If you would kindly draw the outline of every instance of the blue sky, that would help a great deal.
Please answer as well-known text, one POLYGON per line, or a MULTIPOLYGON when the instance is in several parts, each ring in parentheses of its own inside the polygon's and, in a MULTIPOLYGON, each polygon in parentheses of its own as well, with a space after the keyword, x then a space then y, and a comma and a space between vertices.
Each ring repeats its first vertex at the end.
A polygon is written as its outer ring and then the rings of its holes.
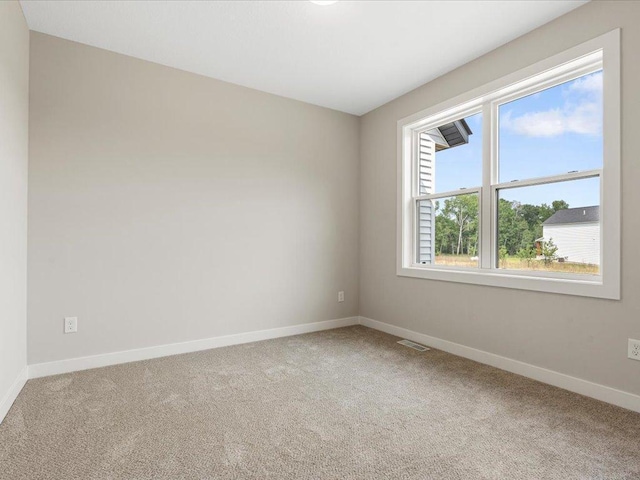
MULTIPOLYGON (((597 72, 500 106, 499 113, 499 136, 500 182, 559 174, 574 171, 602 168, 602 72, 597 72)), ((436 156, 436 192, 452 191, 464 187, 480 186, 482 182, 482 114, 477 114, 466 119, 472 131, 469 144, 438 152, 436 156)), ((533 204, 550 203, 554 200, 565 200, 572 208, 599 204, 599 179, 591 179, 503 191, 502 198, 533 204)))

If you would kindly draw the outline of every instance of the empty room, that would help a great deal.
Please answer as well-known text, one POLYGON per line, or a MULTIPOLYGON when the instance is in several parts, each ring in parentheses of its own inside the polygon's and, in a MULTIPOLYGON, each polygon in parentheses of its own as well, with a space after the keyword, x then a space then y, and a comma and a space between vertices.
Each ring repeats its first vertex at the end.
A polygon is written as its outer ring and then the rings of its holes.
POLYGON ((640 261, 635 245, 640 237, 640 134, 640 61, 640 2, 610 0, 248 1, 164 0, 0 0, 0 480, 219 480, 230 479, 640 480, 640 261))

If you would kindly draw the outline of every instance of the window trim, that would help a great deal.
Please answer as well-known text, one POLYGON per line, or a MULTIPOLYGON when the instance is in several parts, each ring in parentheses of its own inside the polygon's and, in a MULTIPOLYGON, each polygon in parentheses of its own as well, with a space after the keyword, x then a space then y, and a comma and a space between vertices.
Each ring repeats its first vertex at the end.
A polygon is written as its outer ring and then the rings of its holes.
POLYGON ((620 95, 620 29, 616 29, 549 58, 398 121, 397 126, 398 193, 397 210, 397 275, 419 278, 620 300, 620 246, 621 242, 620 207, 621 164, 620 151, 621 110, 620 95), (496 234, 495 196, 497 189, 545 183, 545 179, 553 181, 595 177, 600 177, 601 199, 601 262, 599 275, 586 275, 495 269, 496 252, 492 252, 496 234), (413 181, 415 133, 440 125, 448 120, 462 118, 479 112, 483 112, 483 186, 445 193, 458 194, 478 192, 480 209, 479 216, 480 231, 478 239, 481 263, 480 268, 465 268, 437 265, 419 265, 415 263, 414 242, 414 216, 417 194, 413 181), (495 160, 498 136, 497 110, 500 105, 534 92, 561 84, 604 67, 603 88, 603 169, 526 180, 500 184, 495 160))

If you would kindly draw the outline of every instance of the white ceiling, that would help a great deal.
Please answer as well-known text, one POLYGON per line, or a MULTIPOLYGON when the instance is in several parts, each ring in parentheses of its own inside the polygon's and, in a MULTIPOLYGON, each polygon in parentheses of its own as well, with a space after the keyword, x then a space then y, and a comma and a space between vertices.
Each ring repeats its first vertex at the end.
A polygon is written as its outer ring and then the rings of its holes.
POLYGON ((21 0, 30 29, 37 31, 253 88, 358 115, 363 114, 581 5, 586 1, 539 0, 527 1, 342 1, 329 6, 319 6, 307 1, 43 1, 21 0))

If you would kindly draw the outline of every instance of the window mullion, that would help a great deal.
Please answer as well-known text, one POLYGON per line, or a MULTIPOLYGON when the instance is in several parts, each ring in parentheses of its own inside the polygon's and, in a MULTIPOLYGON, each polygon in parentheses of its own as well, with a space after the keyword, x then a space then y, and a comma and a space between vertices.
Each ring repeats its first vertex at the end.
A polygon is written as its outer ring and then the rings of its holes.
POLYGON ((465 195, 476 194, 480 193, 482 189, 481 187, 473 187, 469 188, 464 188, 452 191, 420 195, 414 197, 414 200, 435 200, 444 198, 461 196, 465 195))
POLYGON ((491 104, 487 102, 483 106, 482 116, 483 122, 483 137, 482 141, 483 147, 482 189, 481 191, 480 206, 481 210, 480 215, 480 266, 483 270, 492 268, 492 252, 494 221, 492 217, 493 201, 491 197, 491 185, 493 182, 494 170, 492 157, 494 151, 493 144, 495 135, 494 130, 493 108, 491 104))
POLYGON ((583 179, 598 177, 602 176, 602 169, 595 169, 591 170, 579 171, 543 177, 533 178, 522 180, 517 180, 509 182, 499 183, 494 183, 493 187, 498 190, 503 190, 533 186, 550 184, 583 179))

